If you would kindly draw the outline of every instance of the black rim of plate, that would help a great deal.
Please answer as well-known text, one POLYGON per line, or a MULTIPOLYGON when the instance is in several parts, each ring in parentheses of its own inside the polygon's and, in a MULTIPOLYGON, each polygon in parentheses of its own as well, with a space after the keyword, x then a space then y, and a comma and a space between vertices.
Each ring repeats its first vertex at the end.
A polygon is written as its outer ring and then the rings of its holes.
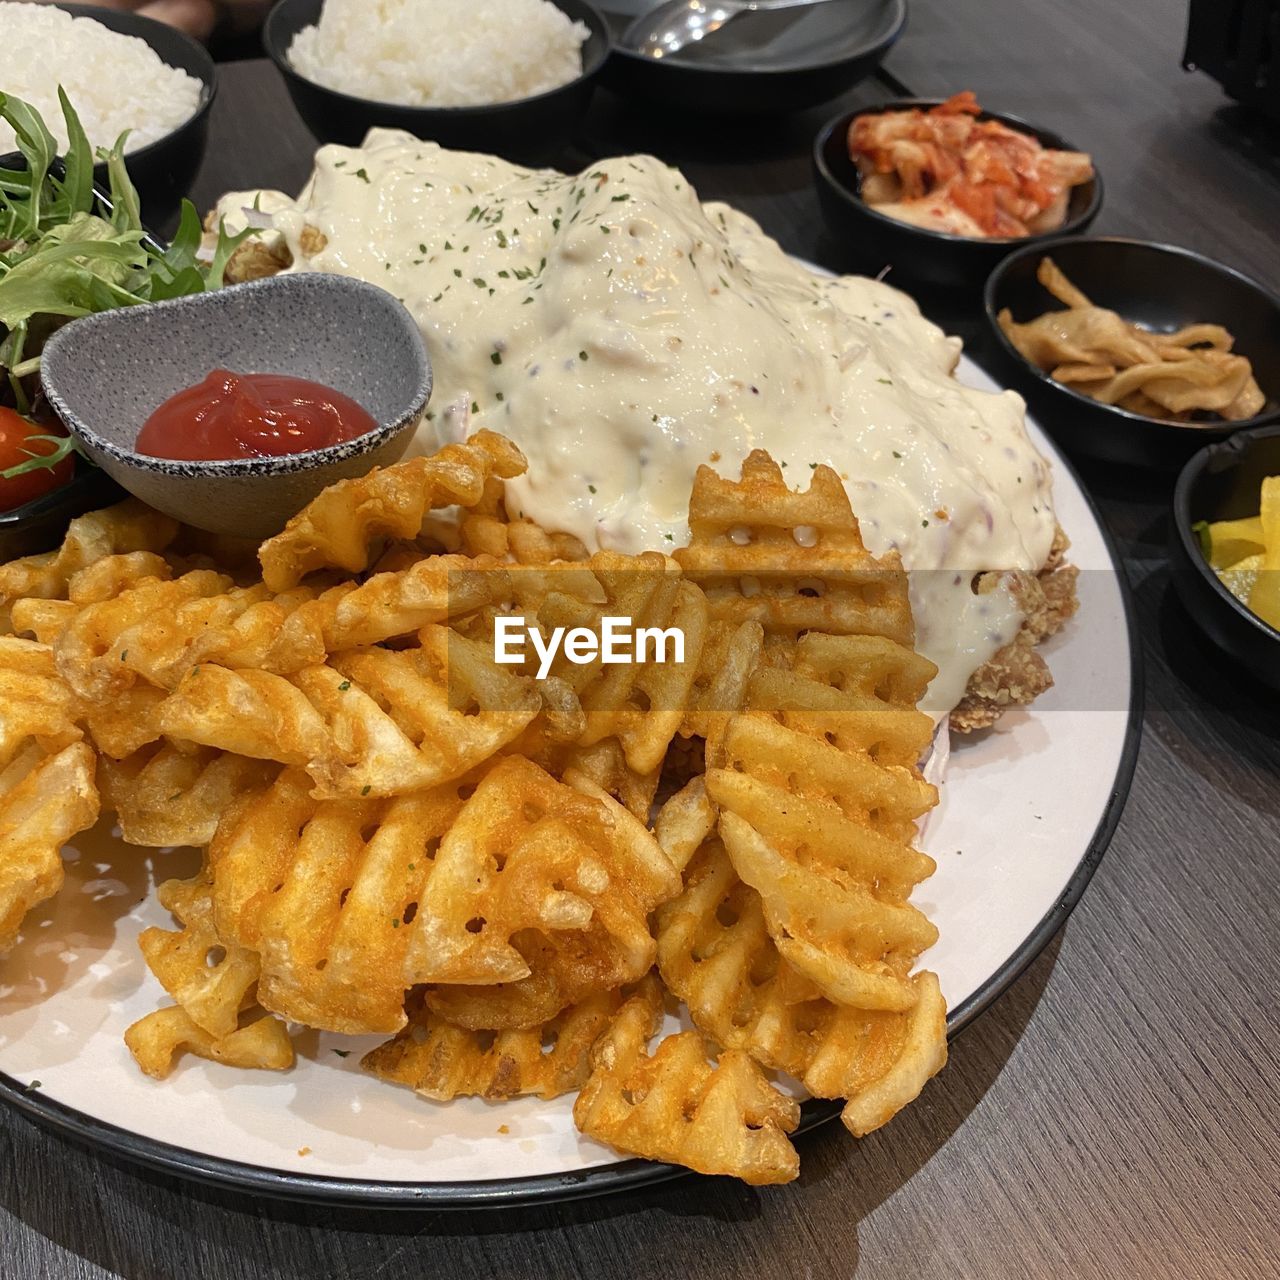
MULTIPOLYGON (((484 1209, 588 1198, 647 1186, 689 1174, 681 1167, 638 1159, 573 1172, 491 1180, 442 1183, 386 1182, 289 1173, 195 1152, 123 1129, 46 1097, 0 1071, 0 1098, 33 1120, 62 1135, 150 1168, 232 1191, 255 1193, 296 1202, 381 1209, 484 1209)), ((980 988, 948 1014, 948 1038, 954 1037, 1010 987, 1064 924, 1102 860, 1119 821, 1132 781, 1141 735, 1144 680, 1141 649, 1130 586, 1111 533, 1075 469, 1055 447, 1053 461, 1075 481, 1100 532, 1116 572, 1130 652, 1130 696, 1123 748, 1110 795, 1084 854, 1056 902, 1009 957, 980 988)), ((799 1134, 836 1118, 841 1102, 812 1099, 804 1104, 799 1134)))

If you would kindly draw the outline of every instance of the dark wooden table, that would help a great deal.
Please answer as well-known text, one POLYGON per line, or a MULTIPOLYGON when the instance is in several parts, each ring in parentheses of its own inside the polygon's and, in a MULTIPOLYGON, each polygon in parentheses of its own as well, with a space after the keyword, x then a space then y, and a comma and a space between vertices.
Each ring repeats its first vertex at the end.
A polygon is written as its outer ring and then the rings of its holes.
MULTIPOLYGON (((835 1124, 802 1140, 804 1172, 798 1184, 760 1193, 726 1180, 684 1179, 642 1194, 503 1214, 403 1216, 311 1210, 239 1198, 140 1173, 48 1136, 14 1114, 0 1115, 0 1277, 450 1277, 783 1278, 1267 1277, 1280 1273, 1277 964, 1280 797, 1280 706, 1204 649, 1170 592, 1164 545, 1168 480, 1087 470, 1084 474, 1120 543, 1136 597, 1147 666, 1145 733, 1129 805, 1100 871, 1067 926, 1010 991, 953 1044, 951 1064, 915 1107, 860 1145, 835 1124)), ((928 95, 972 86, 985 104, 1045 123, 1093 153, 1109 187, 1097 230, 1165 239, 1211 253, 1280 288, 1280 159, 1275 140, 1226 103, 1214 83, 1179 70, 1184 5, 1174 0, 985 0, 981 5, 914 0, 910 31, 886 63, 891 83, 928 95)), ((602 96, 582 135, 588 154, 648 149, 685 168, 704 196, 730 199, 754 215, 790 250, 837 268, 847 264, 822 230, 809 177, 808 142, 830 108, 780 124, 728 126, 697 133, 602 96)), ((225 66, 209 156, 194 194, 202 207, 229 187, 300 185, 314 148, 267 63, 225 66)), ((949 304, 938 315, 973 341, 972 306, 949 304)), ((867 82, 849 102, 897 96, 885 82, 867 82)))

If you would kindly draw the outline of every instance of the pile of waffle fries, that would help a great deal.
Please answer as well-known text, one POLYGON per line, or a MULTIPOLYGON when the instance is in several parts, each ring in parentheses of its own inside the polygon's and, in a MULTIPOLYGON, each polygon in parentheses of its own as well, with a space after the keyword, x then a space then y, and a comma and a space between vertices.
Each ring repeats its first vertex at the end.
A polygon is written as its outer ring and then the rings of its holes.
POLYGON ((333 485, 260 548, 202 536, 131 501, 74 521, 60 550, 0 568, 0 949, 14 942, 24 914, 60 888, 62 845, 104 815, 131 845, 202 847, 201 874, 158 890, 177 927, 145 930, 139 944, 169 1002, 128 1029, 126 1040, 141 1069, 160 1079, 184 1050, 234 1067, 285 1070, 294 1062, 291 1027, 392 1037, 363 1059, 369 1072, 435 1100, 577 1094, 573 1117, 584 1134, 625 1152, 765 1184, 796 1178, 799 1107, 782 1074, 816 1097, 845 1099, 844 1123, 859 1136, 887 1122, 946 1061, 945 1010, 935 975, 912 970, 937 931, 908 899, 934 863, 913 848, 917 822, 937 800, 917 769, 933 728, 916 704, 935 669, 912 651, 913 624, 901 564, 867 553, 839 477, 818 466, 806 491, 792 492, 767 454, 751 454, 736 481, 702 467, 690 501, 691 545, 667 555, 595 553, 505 512, 502 485, 526 466, 512 443, 483 431, 464 444, 333 485), (682 633, 682 660, 624 664, 556 657, 540 680, 536 658, 500 664, 494 644, 498 619, 515 616, 546 634, 561 626, 599 631, 606 616, 682 633), (656 1038, 679 1004, 692 1028, 656 1038))

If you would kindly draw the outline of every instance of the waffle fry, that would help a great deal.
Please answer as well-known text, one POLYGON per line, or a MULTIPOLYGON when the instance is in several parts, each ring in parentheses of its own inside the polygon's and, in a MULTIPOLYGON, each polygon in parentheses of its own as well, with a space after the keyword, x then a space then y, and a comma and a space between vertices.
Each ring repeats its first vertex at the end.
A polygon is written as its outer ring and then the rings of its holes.
POLYGON ((99 802, 94 780, 94 755, 87 743, 75 742, 50 756, 33 739, 0 768, 0 955, 12 945, 26 912, 56 894, 64 879, 61 848, 73 835, 92 826, 98 815, 99 802))
POLYGON ((206 845, 212 840, 221 817, 240 795, 263 788, 272 778, 274 765, 205 748, 184 751, 167 743, 150 745, 119 761, 105 757, 99 760, 98 779, 105 807, 114 813, 125 843, 153 847, 206 845))
POLYGON ((657 813, 654 825, 654 834, 661 848, 678 871, 683 873, 691 858, 716 828, 717 812, 708 794, 703 776, 695 776, 679 791, 668 798, 657 813))
POLYGON ((797 642, 789 670, 766 666, 751 674, 743 708, 775 714, 781 723, 814 737, 821 737, 843 751, 861 753, 880 764, 914 768, 927 749, 933 734, 933 722, 915 707, 937 669, 933 664, 910 650, 881 637, 808 633, 797 642))
POLYGON ((905 577, 897 553, 876 559, 867 552, 841 479, 827 466, 814 467, 808 490, 794 493, 786 485, 780 468, 765 452, 756 449, 744 461, 740 481, 726 480, 706 465, 697 469, 690 504, 691 543, 673 554, 689 578, 706 591, 712 618, 719 621, 759 621, 768 634, 794 637, 808 629, 836 634, 880 635, 910 647, 914 631, 905 577))
POLYGON ((8 628, 11 605, 24 598, 62 599, 73 575, 104 557, 135 551, 163 552, 178 533, 178 522, 149 509, 136 500, 130 499, 113 507, 78 517, 71 522, 58 551, 21 558, 0 566, 0 629, 8 628))
POLYGON ((792 1181, 799 1173, 799 1158, 785 1135, 799 1123, 799 1105, 772 1087, 751 1058, 738 1050, 725 1050, 714 1067, 708 1061, 708 1048, 698 1032, 684 1032, 664 1038, 651 1056, 645 1051, 661 1015, 661 990, 652 977, 619 1011, 591 1053, 592 1072, 574 1104, 574 1120, 583 1133, 627 1153, 680 1164, 702 1173, 734 1175, 755 1186, 792 1181))
POLYGON ((708 762, 717 762, 721 755, 720 741, 730 718, 745 705, 749 680, 762 661, 764 646, 764 629, 758 621, 717 621, 710 623, 681 727, 681 734, 701 737, 707 744, 705 758, 708 762))
MULTIPOLYGON (((532 975, 530 962, 513 943, 514 934, 532 930, 558 941, 561 934, 578 934, 597 988, 613 988, 642 975, 653 964, 654 944, 647 925, 648 911, 680 889, 675 870, 645 827, 606 794, 581 777, 561 784, 526 760, 507 757, 488 773, 443 841, 420 906, 421 925, 415 934, 406 972, 412 982, 484 984, 515 984, 532 975)), ((564 1004, 578 998, 567 992, 564 1004)))
MULTIPOLYGON (((584 930, 564 930, 551 934, 532 927, 511 934, 510 947, 526 964, 528 975, 518 980, 491 985, 439 986, 428 991, 425 1000, 430 1009, 452 1024, 472 1030, 526 1029, 544 1024, 567 1006, 583 999, 593 990, 616 985, 635 977, 634 966, 620 968, 614 946, 594 922, 584 930)), ((678 880, 655 855, 651 842, 637 830, 638 823, 628 822, 623 809, 637 817, 636 809, 620 804, 596 774, 581 767, 582 753, 574 753, 580 763, 562 771, 566 783, 603 804, 607 817, 630 834, 631 851, 641 853, 642 879, 650 883, 634 906, 638 920, 655 904, 677 890, 678 880)), ((626 770, 617 742, 601 744, 614 766, 626 770)), ((649 812, 652 788, 645 785, 644 816, 649 812)), ((588 756, 601 754, 601 747, 589 749, 588 756)))
POLYGON ((434 1099, 553 1097, 581 1088, 573 1114, 583 1133, 625 1151, 765 1184, 795 1178, 798 1105, 768 1084, 763 1069, 789 1072, 814 1095, 845 1099, 844 1123, 861 1136, 912 1100, 945 1059, 945 1007, 934 975, 911 971, 936 931, 908 899, 934 864, 912 848, 916 820, 936 799, 915 768, 932 726, 915 706, 934 669, 906 647, 912 628, 901 566, 868 555, 838 478, 819 467, 807 492, 792 494, 767 456, 753 453, 736 483, 700 471, 691 508, 692 546, 676 556, 594 553, 506 511, 503 484, 525 466, 510 443, 482 432, 467 443, 330 488, 260 550, 258 580, 249 545, 195 537, 131 504, 74 528, 60 554, 0 570, 0 609, 29 639, 0 635, 0 943, 11 940, 25 911, 58 887, 61 843, 97 817, 94 775, 127 843, 206 845, 201 875, 159 889, 178 926, 144 930, 139 946, 172 1004, 130 1026, 125 1041, 144 1072, 163 1078, 183 1051, 229 1065, 285 1070, 295 1059, 285 1020, 336 1033, 392 1035, 362 1061, 372 1075, 434 1099), (496 662, 497 619, 515 615, 542 633, 582 626, 600 636, 606 616, 683 636, 685 660, 620 664, 527 654, 522 666, 496 662), (651 1044, 664 1004, 655 961, 669 990, 687 1003, 696 1028, 651 1044))
POLYGON ((559 758, 558 770, 563 774, 571 770, 580 777, 588 780, 609 796, 616 800, 631 814, 644 822, 648 821, 660 780, 660 768, 641 774, 628 764, 619 740, 610 738, 589 747, 574 747, 559 758))
POLYGON ((480 501, 457 525, 458 549, 472 556, 486 555, 524 565, 546 565, 559 561, 580 561, 589 558, 589 552, 577 538, 569 534, 546 531, 532 521, 523 518, 511 519, 506 509, 502 487, 491 476, 480 501))
POLYGON ((194 666, 210 663, 236 670, 258 670, 287 675, 324 662, 328 654, 409 634, 427 626, 476 609, 507 591, 505 574, 496 563, 446 556, 421 559, 397 572, 378 574, 359 585, 343 584, 321 593, 304 586, 274 596, 263 583, 179 602, 158 618, 152 611, 154 589, 144 593, 135 611, 126 613, 127 602, 117 605, 109 649, 97 660, 110 671, 132 672, 158 687, 173 689, 194 666))
POLYGON ((452 1026, 415 998, 409 1005, 409 1023, 395 1038, 364 1055, 362 1066, 380 1079, 408 1086, 424 1096, 441 1102, 464 1096, 478 1096, 492 1101, 530 1094, 548 1100, 581 1087, 588 1075, 590 1049, 621 1003, 621 992, 596 992, 542 1025, 527 1029, 496 1032, 474 1031, 452 1026))
POLYGON ((167 580, 173 578, 173 565, 164 556, 147 550, 106 556, 93 562, 71 576, 66 586, 66 599, 25 598, 14 601, 10 611, 10 620, 13 632, 18 635, 30 634, 42 643, 55 644, 68 624, 87 606, 113 598, 145 579, 167 580))
POLYGON ((286 1070, 294 1065, 294 1049, 286 1028, 279 1019, 265 1015, 219 1039, 200 1028, 181 1007, 171 1006, 153 1012, 131 1025, 124 1033, 124 1040, 139 1067, 152 1078, 163 1079, 171 1073, 177 1055, 184 1050, 226 1066, 248 1069, 286 1070))
POLYGON ((58 670, 71 687, 86 700, 100 701, 134 684, 137 676, 127 663, 129 646, 126 637, 133 627, 153 627, 189 601, 212 597, 220 598, 234 586, 231 578, 210 570, 196 570, 175 579, 146 578, 112 598, 88 605, 60 632, 55 648, 58 670))
POLYGON ((177 931, 151 927, 139 934, 139 946, 149 968, 173 1000, 201 1030, 218 1041, 238 1030, 240 1010, 252 1002, 253 991, 260 975, 257 954, 224 938, 214 926, 212 888, 203 874, 191 880, 169 880, 160 885, 157 895, 161 904, 174 915, 180 926, 177 931))
POLYGON ((33 739, 45 750, 58 750, 81 738, 82 732, 78 725, 79 706, 71 691, 58 675, 51 649, 39 643, 9 636, 0 636, 0 768, 8 763, 21 747, 33 739))
POLYGON ((392 800, 318 801, 311 796, 309 779, 299 770, 285 770, 268 790, 247 800, 227 815, 208 851, 215 917, 222 934, 261 954, 262 971, 257 997, 262 1006, 292 1020, 345 1033, 394 1032, 404 1025, 405 961, 421 922, 420 906, 441 838, 455 822, 469 786, 459 783, 392 800))
POLYGON ((441 627, 425 628, 418 650, 369 649, 336 656, 326 665, 306 668, 291 679, 256 670, 234 672, 211 664, 193 668, 164 703, 158 716, 162 731, 176 738, 250 757, 306 767, 320 795, 381 796, 414 792, 464 774, 513 740, 538 712, 542 702, 532 682, 495 666, 491 649, 441 627))
POLYGON ((212 662, 233 669, 296 670, 309 663, 322 662, 327 653, 319 634, 298 635, 299 629, 289 624, 314 598, 314 592, 302 587, 273 598, 263 584, 199 597, 180 603, 160 617, 143 615, 131 620, 112 637, 111 647, 101 660, 109 666, 114 658, 121 668, 162 689, 173 689, 193 667, 212 662))
POLYGON ((937 939, 936 928, 906 900, 912 886, 933 872, 933 861, 910 847, 914 820, 936 802, 936 791, 907 769, 886 767, 753 713, 735 719, 726 736, 728 767, 707 773, 708 793, 721 810, 720 831, 739 876, 760 892, 769 928, 783 956, 835 1002, 860 1008, 906 1009, 916 996, 907 976, 917 956, 937 939))
POLYGON ((878 1081, 851 1098, 842 1112, 842 1121, 855 1136, 861 1137, 881 1126, 917 1097, 929 1079, 945 1065, 947 1057, 946 1022, 946 1007, 936 975, 922 971, 912 980, 918 994, 915 1004, 907 1015, 903 1045, 891 1069, 878 1081))
POLYGON ((707 603, 704 594, 690 583, 680 581, 665 572, 650 592, 635 567, 612 572, 596 568, 608 591, 610 611, 632 619, 633 635, 645 628, 678 632, 684 643, 682 661, 620 663, 602 670, 598 680, 582 694, 587 729, 580 742, 587 746, 613 736, 621 743, 628 766, 642 775, 661 767, 669 744, 683 722, 690 689, 696 676, 707 627, 707 603), (649 598, 628 600, 626 596, 643 594, 649 598), (623 577, 623 583, 615 585, 614 577, 623 577))
POLYGON ((936 1015, 937 986, 931 975, 916 977, 917 1003, 908 1013, 848 1008, 825 999, 812 982, 783 960, 767 929, 759 893, 740 880, 720 840, 713 838, 703 845, 686 872, 684 893, 657 912, 658 965, 665 984, 687 1005, 695 1025, 722 1046, 743 1050, 758 1062, 797 1078, 813 1096, 850 1099, 845 1119, 861 1137, 889 1117, 913 1097, 945 1060, 945 1014, 936 1015), (920 994, 929 996, 926 1008, 921 1009, 920 994), (889 1110, 889 1099, 900 1100, 889 1110))
POLYGON ((140 684, 112 694, 103 700, 88 702, 83 711, 84 723, 95 746, 102 756, 115 760, 124 760, 161 739, 160 712, 165 700, 165 691, 140 684))
POLYGON ((492 475, 505 479, 523 473, 526 461, 511 441, 487 431, 479 431, 465 444, 450 444, 433 456, 414 458, 329 487, 289 521, 281 533, 263 543, 259 553, 265 582, 277 593, 292 588, 311 572, 332 567, 358 574, 369 566, 371 549, 378 539, 411 539, 418 536, 428 512, 449 506, 472 507, 482 498, 486 480, 492 475))
POLYGON ((39 643, 52 646, 72 619, 80 613, 80 607, 68 600, 48 600, 36 597, 15 600, 10 609, 10 626, 14 635, 20 637, 32 637, 39 643))

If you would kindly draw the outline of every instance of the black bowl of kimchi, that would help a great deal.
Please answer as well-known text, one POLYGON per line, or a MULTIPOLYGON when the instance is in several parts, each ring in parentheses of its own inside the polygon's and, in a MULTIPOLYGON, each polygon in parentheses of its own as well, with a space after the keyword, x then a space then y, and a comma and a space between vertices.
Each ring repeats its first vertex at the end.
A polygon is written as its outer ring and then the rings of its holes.
MULTIPOLYGON (((1070 190, 1064 222, 1052 231, 1025 236, 983 237, 961 235, 901 221, 883 212, 864 198, 862 175, 849 153, 848 132, 855 117, 911 110, 927 110, 942 105, 943 99, 903 99, 844 111, 822 127, 814 143, 812 159, 820 205, 829 228, 851 263, 871 275, 890 270, 892 281, 908 281, 928 287, 978 290, 1000 261, 1015 250, 1038 241, 1083 232, 1095 219, 1103 201, 1103 180, 1095 168, 1092 178, 1070 190)), ((1059 135, 1013 115, 984 111, 975 116, 979 122, 993 120, 1035 139, 1046 149, 1065 151, 1079 150, 1059 135)))

